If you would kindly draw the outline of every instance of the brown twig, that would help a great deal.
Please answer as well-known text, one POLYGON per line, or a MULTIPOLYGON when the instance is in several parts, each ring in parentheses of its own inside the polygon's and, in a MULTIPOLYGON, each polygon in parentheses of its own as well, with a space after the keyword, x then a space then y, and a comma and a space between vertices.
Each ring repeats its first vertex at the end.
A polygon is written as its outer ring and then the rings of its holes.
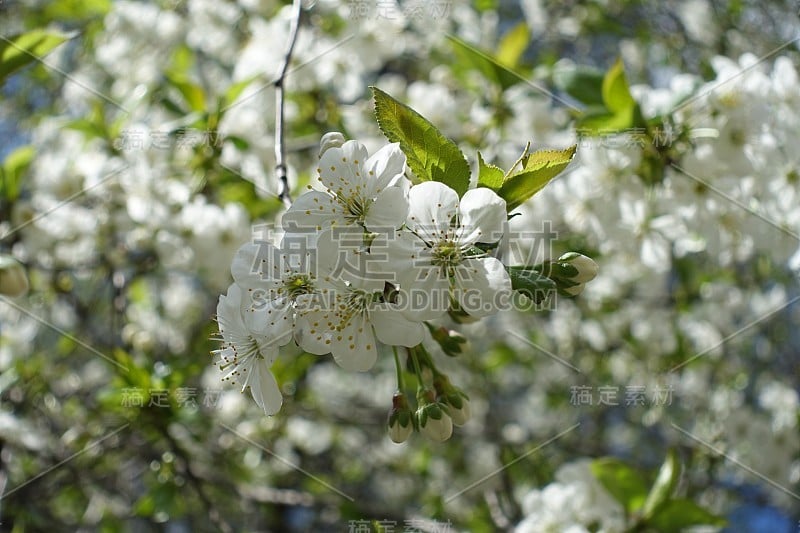
POLYGON ((289 187, 285 159, 284 128, 284 84, 299 31, 302 4, 301 0, 293 0, 293 7, 294 12, 291 23, 288 46, 279 75, 275 82, 276 92, 276 109, 275 142, 276 170, 278 181, 278 196, 287 208, 292 204, 289 187))

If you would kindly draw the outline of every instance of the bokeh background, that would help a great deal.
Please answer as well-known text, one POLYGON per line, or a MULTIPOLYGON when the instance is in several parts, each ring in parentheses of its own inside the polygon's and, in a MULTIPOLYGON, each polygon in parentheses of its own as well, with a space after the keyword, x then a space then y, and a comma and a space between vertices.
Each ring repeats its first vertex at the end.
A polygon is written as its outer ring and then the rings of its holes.
MULTIPOLYGON (((396 381, 389 351, 368 374, 347 374, 327 358, 287 350, 273 367, 286 397, 280 414, 267 418, 247 396, 224 386, 211 362, 216 300, 231 281, 229 267, 235 250, 281 214, 274 171, 275 81, 285 50, 293 11, 289 3, 270 0, 54 1, 0 0, 0 162, 0 252, 21 261, 31 282, 28 296, 0 300, 0 531, 642 531, 612 489, 593 474, 597 458, 615 457, 648 486, 670 449, 683 465, 677 496, 728 521, 705 530, 793 532, 800 519, 800 440, 797 433, 800 378, 800 252, 800 87, 797 2, 692 0, 680 1, 318 1, 304 3, 299 38, 286 82, 288 175, 296 195, 313 177, 320 135, 338 130, 376 150, 385 142, 372 115, 370 84, 409 104, 457 142, 475 165, 475 152, 507 169, 530 141, 534 149, 579 147, 568 171, 522 207, 511 225, 538 260, 574 249, 596 259, 601 273, 578 299, 560 298, 542 311, 508 312, 458 329, 471 338, 471 350, 455 358, 434 354, 471 398, 473 419, 442 445, 416 435, 402 446, 388 440, 385 423, 396 381), (636 123, 618 122, 603 106, 601 79, 620 57, 641 115, 636 123), (6 74, 10 60, 26 65, 6 74)), ((650 530, 679 531, 681 526, 666 522, 650 530)))

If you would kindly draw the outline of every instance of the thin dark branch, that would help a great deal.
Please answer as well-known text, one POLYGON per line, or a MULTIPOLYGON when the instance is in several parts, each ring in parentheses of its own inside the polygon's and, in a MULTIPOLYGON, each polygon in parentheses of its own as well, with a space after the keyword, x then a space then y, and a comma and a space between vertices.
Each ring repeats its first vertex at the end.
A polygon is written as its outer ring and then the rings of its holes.
POLYGON ((278 196, 288 208, 292 203, 288 181, 285 157, 284 130, 284 84, 299 31, 302 4, 301 0, 293 0, 293 15, 290 28, 289 43, 278 78, 275 82, 276 90, 276 111, 275 142, 276 172, 278 180, 278 196))
POLYGON ((233 529, 227 522, 214 504, 211 496, 208 495, 205 489, 205 482, 195 473, 191 463, 190 454, 184 450, 183 446, 170 434, 167 428, 163 426, 159 426, 160 433, 165 437, 173 451, 182 461, 182 472, 187 477, 208 513, 209 518, 211 522, 217 529, 223 533, 234 533, 233 529))

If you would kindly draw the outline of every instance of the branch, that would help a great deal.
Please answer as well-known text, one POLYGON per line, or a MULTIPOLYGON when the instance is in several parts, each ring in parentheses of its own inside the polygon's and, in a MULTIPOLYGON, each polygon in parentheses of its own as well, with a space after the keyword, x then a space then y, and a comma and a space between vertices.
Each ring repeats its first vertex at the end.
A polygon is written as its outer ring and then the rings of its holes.
POLYGON ((234 533, 233 529, 222 516, 213 502, 212 497, 208 495, 205 489, 205 482, 197 475, 193 469, 189 455, 178 441, 171 435, 166 427, 159 425, 158 429, 168 442, 170 447, 175 454, 183 463, 182 473, 186 476, 193 486, 198 497, 208 513, 209 519, 216 528, 223 533, 234 533))
POLYGON ((288 209, 292 202, 290 195, 285 158, 284 129, 284 86, 285 80, 299 31, 302 4, 301 0, 293 0, 293 8, 294 12, 291 23, 288 46, 279 75, 275 82, 276 94, 275 154, 276 158, 276 172, 278 180, 278 197, 288 209))

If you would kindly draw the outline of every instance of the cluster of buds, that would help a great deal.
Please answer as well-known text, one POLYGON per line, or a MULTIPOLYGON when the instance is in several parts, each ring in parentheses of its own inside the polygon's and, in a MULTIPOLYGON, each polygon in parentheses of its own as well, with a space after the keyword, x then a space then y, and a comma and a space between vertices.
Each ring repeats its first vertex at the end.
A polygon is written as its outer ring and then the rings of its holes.
POLYGON ((413 411, 405 394, 399 390, 393 395, 393 404, 388 417, 388 430, 390 438, 396 443, 404 443, 415 429, 435 442, 444 442, 452 436, 454 426, 461 426, 467 423, 471 414, 468 396, 460 389, 452 385, 448 377, 427 364, 421 368, 415 365, 419 371, 420 385, 417 392, 417 409, 413 411))

